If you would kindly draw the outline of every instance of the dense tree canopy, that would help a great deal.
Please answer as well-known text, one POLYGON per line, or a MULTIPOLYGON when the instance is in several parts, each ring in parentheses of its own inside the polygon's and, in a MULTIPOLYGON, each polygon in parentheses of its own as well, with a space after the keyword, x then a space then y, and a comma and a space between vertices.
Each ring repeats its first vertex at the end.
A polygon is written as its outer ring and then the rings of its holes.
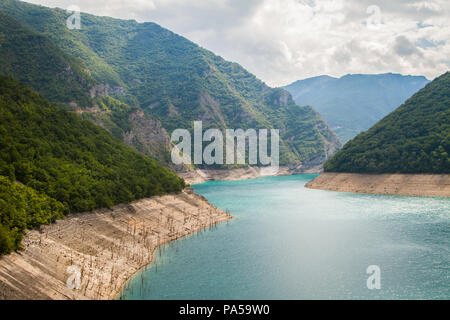
POLYGON ((2 240, 9 231, 14 239, 25 227, 33 227, 42 223, 46 223, 63 213, 86 211, 101 207, 107 207, 145 197, 167 193, 181 191, 185 183, 175 173, 133 150, 114 138, 106 131, 88 121, 80 119, 77 115, 65 111, 47 102, 43 97, 9 77, 0 76, 0 176, 2 176, 2 200, 0 210, 2 226, 2 240), (10 205, 15 203, 14 197, 25 199, 32 196, 37 198, 35 202, 23 200, 23 206, 18 202, 16 207, 10 205), (31 213, 26 219, 18 216, 24 210, 31 213), (44 206, 55 209, 45 213, 44 206), (13 190, 8 190, 8 186, 14 186, 13 190), (27 195, 19 195, 23 190, 27 195), (5 180, 11 181, 12 185, 5 180))
POLYGON ((74 102, 82 106, 88 106, 91 104, 90 99, 90 88, 96 83, 87 70, 82 61, 64 52, 45 36, 34 32, 6 14, 0 11, 0 74, 10 75, 23 83, 32 87, 52 102, 65 103, 74 102))
POLYGON ((23 232, 28 228, 36 227, 42 224, 47 224, 52 222, 57 218, 62 218, 65 211, 64 205, 57 201, 49 197, 19 183, 13 182, 8 177, 0 176, 0 254, 9 252, 19 247, 23 232))

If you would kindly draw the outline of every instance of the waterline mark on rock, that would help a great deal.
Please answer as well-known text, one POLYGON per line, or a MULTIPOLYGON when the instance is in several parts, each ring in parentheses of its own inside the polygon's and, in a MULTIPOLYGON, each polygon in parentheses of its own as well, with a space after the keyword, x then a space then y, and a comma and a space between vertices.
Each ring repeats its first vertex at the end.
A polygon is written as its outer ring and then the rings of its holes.
POLYGON ((366 273, 370 275, 367 280, 366 284, 368 289, 371 290, 376 290, 374 289, 380 290, 381 288, 381 270, 379 266, 375 265, 371 265, 367 267, 366 273))
POLYGON ((244 131, 243 129, 225 129, 225 139, 221 130, 217 129, 208 129, 203 134, 203 128, 202 121, 194 121, 194 136, 193 163, 192 160, 192 140, 191 133, 186 129, 177 129, 172 132, 171 141, 178 144, 173 147, 171 154, 172 162, 177 165, 183 164, 188 165, 194 164, 197 165, 231 165, 235 164, 242 165, 255 165, 266 166, 261 169, 262 175, 273 175, 277 173, 279 169, 279 130, 275 129, 270 129, 270 139, 268 136, 268 129, 248 129, 244 131), (269 140, 270 142, 270 157, 268 148, 269 140), (205 147, 204 142, 210 142, 205 147))

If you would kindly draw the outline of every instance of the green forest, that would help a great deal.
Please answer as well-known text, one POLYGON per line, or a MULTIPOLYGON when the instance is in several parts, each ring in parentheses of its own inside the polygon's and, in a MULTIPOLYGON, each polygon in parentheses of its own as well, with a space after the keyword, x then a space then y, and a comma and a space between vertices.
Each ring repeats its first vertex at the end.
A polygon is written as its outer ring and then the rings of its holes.
POLYGON ((32 228, 53 222, 58 218, 63 218, 66 210, 63 204, 56 200, 19 183, 15 182, 4 176, 0 176, 0 254, 8 253, 18 248, 24 232, 27 228, 32 228))
POLYGON ((133 20, 121 20, 82 13, 82 26, 80 30, 70 30, 66 27, 67 11, 59 9, 52 9, 14 0, 5 0, 0 3, 1 10, 34 32, 44 35, 63 51, 83 62, 93 79, 108 86, 110 96, 128 105, 142 109, 149 115, 159 120, 169 134, 176 128, 190 129, 196 120, 202 120, 205 128, 275 128, 280 130, 281 145, 280 164, 295 166, 319 159, 325 160, 328 156, 329 145, 333 145, 332 151, 340 147, 339 141, 320 116, 312 107, 296 105, 289 93, 283 89, 272 89, 237 63, 229 62, 183 37, 176 34, 154 23, 139 23, 133 20))
POLYGON ((383 173, 450 173, 450 73, 448 72, 433 81, 409 99, 403 105, 380 121, 367 131, 360 134, 348 143, 328 161, 323 165, 326 172, 383 173))
POLYGON ((75 102, 82 106, 91 106, 91 99, 88 91, 96 82, 90 75, 82 61, 64 52, 46 37, 31 30, 6 14, 0 11, 0 74, 11 75, 16 79, 29 86, 45 96, 49 100, 56 103, 66 103, 75 102))
POLYGON ((182 191, 185 182, 169 169, 142 155, 111 136, 108 132, 86 120, 82 120, 76 115, 63 110, 51 104, 31 89, 8 77, 0 76, 0 174, 1 178, 0 217, 0 252, 4 253, 17 248, 24 229, 51 222, 56 218, 72 212, 81 212, 128 202, 141 198, 182 191))

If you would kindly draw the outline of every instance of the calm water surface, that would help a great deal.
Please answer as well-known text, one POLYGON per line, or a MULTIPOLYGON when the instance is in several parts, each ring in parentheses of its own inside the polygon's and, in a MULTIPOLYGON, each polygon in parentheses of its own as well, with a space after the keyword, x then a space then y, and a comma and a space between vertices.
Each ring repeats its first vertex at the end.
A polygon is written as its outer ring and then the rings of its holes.
POLYGON ((130 280, 123 290, 121 298, 126 299, 450 299, 450 198, 433 198, 353 194, 306 189, 303 185, 316 175, 299 175, 285 177, 272 177, 242 181, 210 182, 193 186, 195 191, 204 196, 214 205, 231 213, 236 218, 211 230, 207 230, 168 244, 157 251, 155 262, 130 280), (366 283, 369 276, 366 272, 368 265, 378 265, 381 270, 381 290, 368 290, 366 283))

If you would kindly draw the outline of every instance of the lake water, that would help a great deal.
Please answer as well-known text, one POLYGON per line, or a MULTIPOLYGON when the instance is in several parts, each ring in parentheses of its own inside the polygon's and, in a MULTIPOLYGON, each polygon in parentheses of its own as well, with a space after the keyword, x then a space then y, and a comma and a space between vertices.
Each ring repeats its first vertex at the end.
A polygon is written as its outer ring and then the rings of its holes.
POLYGON ((194 185, 195 191, 204 196, 214 205, 231 213, 236 218, 229 222, 168 244, 157 251, 155 262, 139 273, 124 286, 121 298, 126 299, 450 299, 450 198, 438 198, 352 194, 307 189, 303 186, 316 175, 283 176, 241 181, 210 182, 194 185), (367 268, 372 265, 379 267, 381 289, 368 290, 367 279, 373 274, 367 274, 367 268))

